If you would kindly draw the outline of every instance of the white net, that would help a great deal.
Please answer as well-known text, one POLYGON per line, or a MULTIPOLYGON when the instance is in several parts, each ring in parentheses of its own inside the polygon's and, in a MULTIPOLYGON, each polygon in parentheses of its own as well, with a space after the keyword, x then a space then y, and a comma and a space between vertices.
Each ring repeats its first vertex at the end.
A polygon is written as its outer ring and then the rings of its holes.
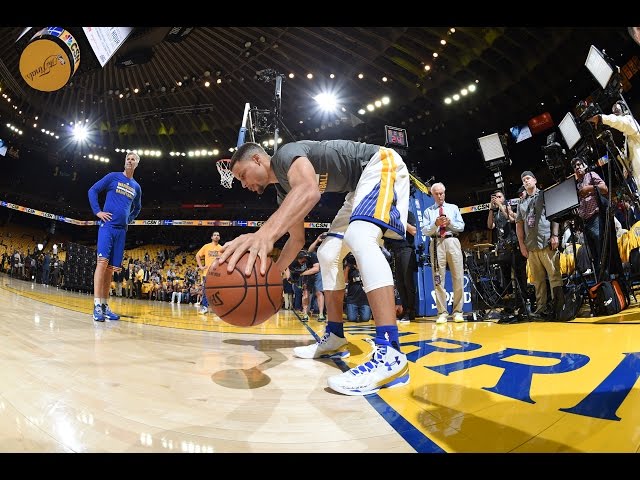
POLYGON ((232 183, 234 179, 233 175, 229 167, 231 162, 230 159, 217 160, 216 165, 217 169, 220 175, 221 181, 221 185, 228 189, 232 189, 232 183))

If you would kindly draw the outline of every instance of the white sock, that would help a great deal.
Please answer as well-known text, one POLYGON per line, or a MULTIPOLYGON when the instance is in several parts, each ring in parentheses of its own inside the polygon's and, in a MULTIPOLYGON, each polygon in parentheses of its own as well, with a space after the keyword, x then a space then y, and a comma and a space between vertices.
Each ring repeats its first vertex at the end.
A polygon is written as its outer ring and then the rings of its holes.
POLYGON ((101 305, 101 299, 97 297, 94 297, 94 306, 97 305, 101 305))
POLYGON ((107 303, 107 299, 105 298, 100 298, 100 300, 101 304, 102 304, 106 305, 107 303))

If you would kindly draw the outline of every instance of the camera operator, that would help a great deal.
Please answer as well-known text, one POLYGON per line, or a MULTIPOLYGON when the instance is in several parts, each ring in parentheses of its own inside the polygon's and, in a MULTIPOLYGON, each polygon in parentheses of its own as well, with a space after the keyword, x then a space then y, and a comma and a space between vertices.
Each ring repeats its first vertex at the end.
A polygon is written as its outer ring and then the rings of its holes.
MULTIPOLYGON (((487 219, 487 226, 492 232, 492 241, 497 247, 497 251, 501 274, 502 275, 501 284, 503 288, 508 284, 511 277, 511 268, 514 268, 515 278, 520 287, 520 293, 514 288, 514 293, 519 293, 526 297, 526 288, 527 284, 526 275, 526 264, 527 260, 520 251, 515 227, 516 213, 512 207, 506 202, 504 194, 499 188, 491 194, 490 208, 487 219)), ((516 297, 516 306, 522 300, 516 297)))
POLYGON ((308 322, 311 299, 311 295, 315 293, 316 276, 319 272, 320 268, 317 256, 314 252, 309 252, 301 249, 296 258, 289 266, 290 275, 289 280, 292 284, 296 285, 302 290, 302 313, 301 322, 308 322))
POLYGON ((487 228, 492 230, 492 240, 494 244, 500 244, 512 239, 511 234, 515 235, 514 229, 512 228, 516 218, 516 214, 505 201, 504 193, 499 188, 491 194, 490 207, 487 219, 487 228))
POLYGON ((579 202, 578 209, 578 216, 583 220, 584 226, 585 239, 594 265, 596 278, 599 278, 600 267, 600 263, 602 255, 602 230, 603 224, 602 220, 600 195, 608 195, 608 188, 606 184, 598 174, 594 172, 587 172, 588 167, 585 161, 582 157, 578 156, 572 159, 571 164, 576 177, 576 187, 578 191, 579 202))
POLYGON ((552 319, 555 312, 558 312, 564 301, 558 246, 559 242, 558 233, 560 225, 556 222, 550 222, 546 217, 543 192, 537 187, 537 179, 531 171, 525 171, 520 175, 528 196, 518 204, 516 230, 519 244, 522 255, 526 257, 535 291, 536 299, 536 308, 532 315, 536 318, 543 321, 552 319), (552 298, 554 306, 548 303, 547 295, 548 291, 546 280, 547 275, 551 289, 552 298))
POLYGON ((612 106, 612 114, 598 114, 587 119, 597 129, 600 124, 605 125, 613 128, 623 133, 625 138, 625 143, 623 152, 624 156, 623 161, 625 167, 635 179, 635 185, 631 188, 635 193, 640 182, 640 126, 626 106, 624 102, 618 101, 612 106))

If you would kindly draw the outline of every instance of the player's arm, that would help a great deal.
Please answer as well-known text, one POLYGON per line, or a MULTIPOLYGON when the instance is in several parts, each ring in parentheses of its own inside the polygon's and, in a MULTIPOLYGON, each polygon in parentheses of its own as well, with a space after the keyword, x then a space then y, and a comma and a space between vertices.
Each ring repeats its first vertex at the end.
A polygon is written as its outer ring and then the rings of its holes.
POLYGON ((197 253, 195 257, 196 257, 196 261, 199 269, 202 270, 206 267, 202 263, 201 259, 204 259, 205 254, 204 251, 204 245, 197 253))
MULTIPOLYGON (((289 232, 290 236, 285 245, 286 252, 282 251, 289 263, 304 245, 304 219, 318 202, 321 195, 318 187, 315 170, 307 157, 297 157, 290 166, 288 173, 288 180, 291 188, 278 208, 260 228, 257 232, 242 235, 224 245, 224 250, 220 257, 219 262, 228 261, 227 271, 231 272, 240 258, 245 252, 250 251, 246 264, 245 275, 250 275, 257 257, 261 259, 260 273, 265 275, 268 255, 272 251, 275 241, 282 237, 285 233, 289 232), (298 235, 301 228, 302 236, 298 235)), ((287 263, 278 261, 279 268, 283 269, 287 263)))
POLYGON ((90 205, 93 212, 97 217, 106 222, 111 220, 112 214, 109 212, 103 212, 100 206, 98 197, 99 193, 106 189, 109 184, 111 175, 109 173, 92 185, 88 191, 88 196, 90 205))
POLYGON ((284 271, 293 262, 304 245, 305 239, 304 222, 303 220, 289 230, 289 237, 286 242, 275 265, 279 271, 284 271))

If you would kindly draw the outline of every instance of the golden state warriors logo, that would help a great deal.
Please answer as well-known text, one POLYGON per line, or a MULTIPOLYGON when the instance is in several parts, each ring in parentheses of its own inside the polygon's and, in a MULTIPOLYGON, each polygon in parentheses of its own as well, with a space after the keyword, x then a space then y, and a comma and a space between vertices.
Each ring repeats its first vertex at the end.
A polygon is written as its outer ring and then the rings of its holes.
POLYGON ((118 193, 126 196, 131 199, 135 198, 136 193, 134 188, 131 186, 127 184, 122 182, 118 182, 118 184, 116 188, 116 193, 118 193))

